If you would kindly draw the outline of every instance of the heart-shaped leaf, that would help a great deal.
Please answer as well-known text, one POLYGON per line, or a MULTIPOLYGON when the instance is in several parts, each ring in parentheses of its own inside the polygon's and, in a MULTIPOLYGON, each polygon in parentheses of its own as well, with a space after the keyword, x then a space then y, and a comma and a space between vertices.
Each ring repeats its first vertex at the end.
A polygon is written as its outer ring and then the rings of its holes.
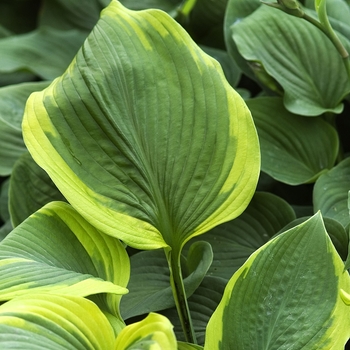
POLYGON ((113 349, 115 339, 113 330, 107 319, 94 303, 81 297, 44 294, 32 294, 18 297, 0 306, 0 349, 53 350, 109 350, 113 349))
MULTIPOLYGON (((62 202, 51 202, 14 229, 0 244, 0 272, 3 277, 0 281, 0 300, 7 300, 23 294, 35 292, 48 292, 84 296, 99 293, 107 293, 126 294, 126 287, 129 277, 129 260, 123 245, 116 239, 101 233, 84 220, 71 206, 62 202)), ((119 295, 110 297, 109 304, 112 313, 118 314, 119 295)))
POLYGON ((313 196, 314 212, 320 210, 323 216, 333 218, 347 228, 350 222, 348 203, 348 194, 350 187, 350 158, 346 158, 329 171, 321 176, 316 182, 314 187, 313 196))
POLYGON ((277 180, 292 185, 297 185, 305 183, 313 182, 324 172, 333 167, 338 153, 339 141, 337 132, 331 125, 320 118, 308 118, 293 114, 287 111, 283 105, 282 99, 277 97, 261 97, 246 101, 252 113, 258 132, 261 150, 261 163, 262 170, 277 180))
POLYGON ((287 109, 294 113, 309 116, 316 116, 328 111, 335 113, 340 113, 343 107, 341 102, 348 93, 350 87, 342 58, 328 38, 317 28, 310 23, 267 6, 262 6, 251 15, 233 25, 232 32, 233 38, 240 52, 246 60, 261 63, 265 69, 284 89, 284 103, 287 109))
POLYGON ((45 169, 67 200, 94 226, 136 248, 152 249, 170 246, 179 248, 189 239, 239 215, 249 203, 255 188, 259 172, 259 150, 256 132, 249 112, 243 100, 228 84, 218 63, 199 49, 186 32, 167 14, 158 10, 134 11, 128 10, 115 0, 102 13, 101 18, 67 71, 43 92, 32 94, 27 104, 23 126, 25 141, 36 162, 45 169))
POLYGON ((231 279, 225 290, 222 301, 208 323, 205 344, 205 349, 233 349, 238 350, 247 349, 343 349, 350 335, 350 323, 348 303, 345 292, 350 292, 350 277, 329 238, 325 230, 320 213, 307 221, 283 233, 270 241, 253 254, 231 279))
POLYGON ((11 215, 11 219, 14 226, 17 226, 33 213, 38 210, 46 204, 52 201, 65 201, 65 199, 54 184, 45 171, 36 164, 29 153, 27 151, 18 159, 14 166, 11 176, 11 182, 8 205, 11 215))

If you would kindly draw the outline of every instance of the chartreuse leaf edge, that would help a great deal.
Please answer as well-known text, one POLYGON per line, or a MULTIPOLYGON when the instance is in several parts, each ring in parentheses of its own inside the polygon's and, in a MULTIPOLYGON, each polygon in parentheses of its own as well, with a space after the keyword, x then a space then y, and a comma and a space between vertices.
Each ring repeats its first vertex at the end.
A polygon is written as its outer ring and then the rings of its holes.
POLYGON ((206 335, 205 349, 233 349, 237 350, 250 349, 342 349, 349 337, 350 321, 348 304, 346 296, 350 289, 350 277, 325 230, 320 212, 307 221, 279 235, 254 252, 244 265, 233 275, 226 288, 221 302, 208 323, 206 335))
POLYGON ((203 52, 183 28, 166 13, 158 10, 132 11, 125 8, 117 1, 113 1, 102 12, 101 17, 65 73, 42 92, 32 94, 28 100, 22 125, 25 143, 34 160, 44 169, 67 200, 88 222, 101 231, 139 249, 151 249, 164 248, 170 271, 170 279, 175 301, 187 340, 195 343, 181 272, 180 257, 182 248, 186 242, 219 224, 233 219, 243 212, 254 193, 260 171, 260 157, 257 133, 250 113, 244 101, 228 83, 218 62, 203 52))

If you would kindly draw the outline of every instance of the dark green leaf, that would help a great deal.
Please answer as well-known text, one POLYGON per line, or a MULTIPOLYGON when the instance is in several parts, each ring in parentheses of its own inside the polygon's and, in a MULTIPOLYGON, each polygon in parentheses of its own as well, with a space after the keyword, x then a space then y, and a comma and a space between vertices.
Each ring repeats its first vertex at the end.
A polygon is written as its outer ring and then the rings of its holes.
POLYGON ((208 272, 209 275, 216 276, 229 280, 235 271, 241 267, 248 257, 286 225, 295 219, 295 215, 293 210, 287 202, 280 198, 270 193, 262 193, 256 192, 252 200, 246 210, 236 219, 216 227, 199 238, 204 239, 212 245, 214 256, 213 262, 208 272))
POLYGON ((232 30, 234 40, 240 52, 247 61, 261 63, 266 70, 284 89, 284 103, 287 109, 294 113, 309 116, 316 116, 328 111, 335 113, 340 113, 343 107, 341 101, 349 92, 350 87, 344 65, 341 57, 329 39, 317 28, 308 22, 292 16, 267 6, 262 6, 251 15, 241 21, 234 24, 232 30))
MULTIPOLYGON (((206 276, 200 286, 188 300, 189 306, 198 343, 202 345, 204 344, 205 334, 208 321, 218 306, 223 294, 227 281, 218 277, 206 276)), ((180 322, 175 309, 162 311, 171 321, 174 325, 175 332, 178 340, 183 340, 183 336, 180 322)))
POLYGON ((227 286, 221 302, 208 323, 205 344, 205 349, 265 350, 290 349, 288 350, 311 349, 325 350, 330 349, 343 349, 350 335, 349 301, 347 294, 350 290, 350 278, 348 272, 344 270, 344 265, 334 248, 325 230, 320 213, 309 220, 271 240, 252 255, 242 267, 234 275, 227 286))
POLYGON ((36 164, 28 152, 21 156, 15 164, 11 177, 9 208, 13 225, 17 226, 33 213, 51 201, 65 201, 65 199, 54 184, 45 171, 36 164))
MULTIPOLYGON (((123 297, 121 304, 121 311, 124 319, 154 311, 164 310, 175 305, 170 284, 169 271, 164 252, 160 250, 148 251, 137 253, 131 257, 131 277, 128 285, 129 293, 123 297)), ((190 246, 186 260, 184 259, 183 267, 184 273, 184 281, 187 297, 193 294, 202 281, 208 270, 212 262, 213 257, 211 248, 209 244, 205 242, 197 242, 190 246)))
POLYGON ((350 218, 349 220, 348 198, 348 194, 350 187, 350 158, 346 158, 328 172, 322 175, 315 183, 313 195, 314 211, 320 210, 323 216, 332 218, 339 222, 346 228, 349 226, 350 218))
POLYGON ((261 151, 262 163, 262 170, 277 180, 292 185, 296 185, 313 182, 323 173, 332 168, 337 157, 339 144, 338 135, 335 129, 321 118, 307 118, 290 113, 285 109, 281 98, 275 97, 261 97, 246 101, 251 111, 258 131, 261 151))
POLYGON ((26 150, 23 140, 21 127, 25 104, 27 99, 32 92, 41 90, 50 84, 46 82, 37 82, 35 83, 27 83, 9 86, 0 88, 0 176, 8 175, 12 172, 12 168, 15 162, 26 150))
POLYGON ((0 60, 0 74, 5 73, 9 73, 17 71, 26 70, 34 74, 43 79, 51 80, 62 74, 82 44, 88 33, 77 30, 67 30, 65 31, 43 26, 29 33, 0 39, 0 49, 1 53, 0 60))

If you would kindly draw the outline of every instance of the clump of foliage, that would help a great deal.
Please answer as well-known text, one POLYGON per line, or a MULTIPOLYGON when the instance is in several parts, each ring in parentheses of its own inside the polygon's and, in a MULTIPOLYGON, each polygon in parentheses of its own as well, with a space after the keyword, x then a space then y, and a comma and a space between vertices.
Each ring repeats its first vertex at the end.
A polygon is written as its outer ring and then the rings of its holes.
POLYGON ((0 68, 0 173, 1 177, 0 216, 2 221, 0 251, 0 348, 53 349, 343 349, 350 336, 349 211, 350 168, 347 137, 350 83, 350 2, 335 0, 261 2, 257 0, 118 1, 114 0, 42 0, 27 8, 22 1, 0 3, 0 68))

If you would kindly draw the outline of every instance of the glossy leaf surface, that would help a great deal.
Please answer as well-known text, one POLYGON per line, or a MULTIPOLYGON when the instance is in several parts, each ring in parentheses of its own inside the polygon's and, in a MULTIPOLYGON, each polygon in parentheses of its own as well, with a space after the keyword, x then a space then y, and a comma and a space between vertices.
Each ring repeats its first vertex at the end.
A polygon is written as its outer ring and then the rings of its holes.
POLYGON ((90 223, 108 234, 119 238, 133 247, 147 249, 175 246, 179 247, 194 235, 198 235, 218 224, 232 219, 241 213, 247 205, 254 191, 259 171, 259 152, 256 132, 249 112, 244 102, 228 84, 217 62, 202 52, 182 28, 164 12, 151 10, 137 12, 125 9, 119 2, 113 1, 103 12, 100 20, 66 72, 42 93, 33 94, 28 102, 23 125, 25 141, 36 162, 46 170, 64 196, 90 223))

